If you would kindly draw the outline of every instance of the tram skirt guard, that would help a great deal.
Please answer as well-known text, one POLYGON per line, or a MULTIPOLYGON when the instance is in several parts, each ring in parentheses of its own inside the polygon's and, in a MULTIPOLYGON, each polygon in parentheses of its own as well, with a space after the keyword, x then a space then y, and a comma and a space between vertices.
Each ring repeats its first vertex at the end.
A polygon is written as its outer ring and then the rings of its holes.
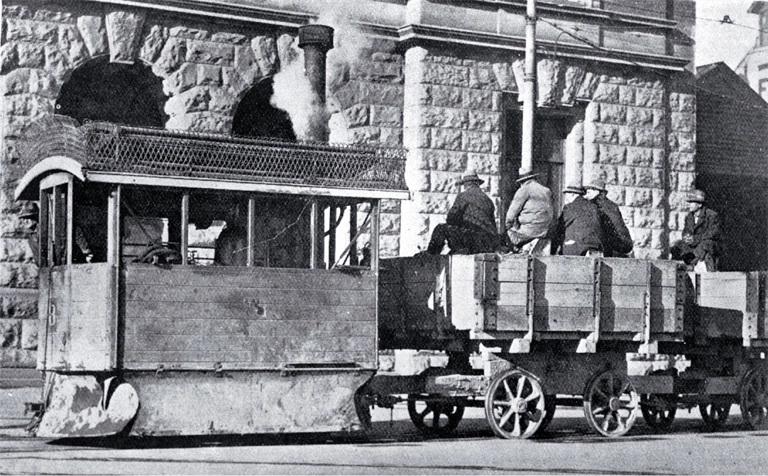
POLYGON ((40 437, 84 437, 113 435, 121 432, 136 415, 139 407, 139 400, 135 390, 130 384, 117 382, 115 378, 109 378, 100 385, 94 376, 76 375, 52 374, 47 405, 36 434, 40 437))

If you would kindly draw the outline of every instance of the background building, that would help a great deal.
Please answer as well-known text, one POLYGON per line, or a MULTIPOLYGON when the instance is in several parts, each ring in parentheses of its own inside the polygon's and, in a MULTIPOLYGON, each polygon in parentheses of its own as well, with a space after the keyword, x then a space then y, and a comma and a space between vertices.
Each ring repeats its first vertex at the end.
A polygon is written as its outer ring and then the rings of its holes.
POLYGON ((763 99, 768 100, 768 2, 762 1, 754 1, 747 12, 758 15, 759 19, 759 30, 754 46, 748 51, 735 70, 749 85, 752 89, 758 93, 763 99))
MULTIPOLYGON (((35 121, 56 112, 80 120, 99 120, 183 130, 292 139, 314 137, 312 129, 322 128, 334 142, 383 144, 408 148, 407 176, 412 200, 385 205, 382 217, 383 255, 411 254, 426 247, 430 231, 442 221, 457 192, 456 180, 470 170, 481 174, 502 218, 514 191, 520 160, 521 98, 526 0, 219 1, 79 0, 44 2, 12 0, 4 2, 0 74, 3 98, 2 135, 2 252, 0 256, 0 367, 33 367, 35 362, 37 269, 16 216, 30 205, 13 202, 11 193, 20 175, 16 147, 25 130, 35 121), (336 27, 336 44, 328 59, 328 112, 319 112, 311 104, 302 73, 302 52, 296 45, 297 27, 314 21, 336 27)), ((664 257, 683 227, 685 193, 695 184, 696 104, 693 74, 686 69, 693 58, 693 0, 539 0, 537 103, 535 165, 559 199, 562 186, 600 173, 606 180, 611 197, 620 204, 640 257, 664 257)))

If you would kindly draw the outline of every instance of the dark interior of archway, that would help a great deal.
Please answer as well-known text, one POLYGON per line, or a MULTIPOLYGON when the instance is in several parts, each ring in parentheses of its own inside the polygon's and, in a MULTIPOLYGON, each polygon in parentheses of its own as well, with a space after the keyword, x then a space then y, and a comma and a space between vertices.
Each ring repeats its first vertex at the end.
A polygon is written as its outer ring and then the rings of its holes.
POLYGON ((262 81, 251 88, 242 99, 236 111, 233 121, 233 134, 239 136, 267 138, 272 138, 295 141, 296 137, 289 117, 286 112, 271 105, 270 100, 273 94, 273 88, 272 79, 262 81))
POLYGON ((154 75, 149 67, 139 64, 128 64, 110 63, 103 59, 89 62, 75 70, 69 80, 63 85, 56 104, 56 113, 75 118, 81 123, 86 120, 111 122, 139 126, 163 127, 168 118, 163 109, 167 98, 163 93, 162 79, 154 75))

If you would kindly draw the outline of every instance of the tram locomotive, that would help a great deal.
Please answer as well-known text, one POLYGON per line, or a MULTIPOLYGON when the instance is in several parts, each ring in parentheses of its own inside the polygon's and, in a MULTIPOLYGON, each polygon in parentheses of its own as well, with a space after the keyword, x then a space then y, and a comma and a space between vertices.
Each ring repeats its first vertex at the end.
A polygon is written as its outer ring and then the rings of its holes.
POLYGON ((668 428, 679 406, 698 406, 711 429, 723 424, 733 403, 739 403, 749 428, 768 428, 768 367, 766 363, 766 273, 712 273, 690 276, 679 261, 487 254, 426 256, 378 259, 381 200, 407 200, 404 151, 384 148, 287 143, 96 123, 82 124, 54 115, 33 126, 21 150, 27 171, 16 188, 16 199, 40 200, 40 273, 38 369, 44 372, 43 409, 36 432, 43 437, 352 431, 370 426, 370 408, 406 402, 414 424, 425 433, 443 434, 457 427, 467 406, 482 406, 496 436, 527 439, 544 431, 559 403, 579 401, 591 428, 604 436, 620 436, 629 431, 640 413, 653 428, 668 428), (377 371, 379 350, 429 349, 448 353, 448 366, 429 368, 416 376, 377 371), (240 267, 211 262, 208 230, 226 225, 234 234, 240 222, 240 267), (78 228, 89 231, 94 260, 78 264, 73 236, 78 228), (633 363, 660 355, 685 357, 686 366, 650 369, 633 363), (358 260, 356 251, 368 239, 371 259, 358 260))

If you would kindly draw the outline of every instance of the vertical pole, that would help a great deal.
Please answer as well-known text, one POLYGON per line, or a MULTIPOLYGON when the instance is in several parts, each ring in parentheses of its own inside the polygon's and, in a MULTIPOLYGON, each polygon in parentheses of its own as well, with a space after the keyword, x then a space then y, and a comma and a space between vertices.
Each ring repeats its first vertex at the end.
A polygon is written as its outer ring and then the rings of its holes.
POLYGON ((524 84, 523 124, 522 137, 521 166, 521 173, 532 172, 533 168, 533 147, 534 119, 536 88, 536 60, 535 55, 536 45, 535 41, 536 31, 536 0, 527 0, 526 21, 525 65, 524 84))
POLYGON ((255 266, 255 256, 256 226, 256 200, 254 196, 249 196, 248 200, 247 223, 247 266, 255 266))
POLYGON ((358 263, 357 250, 357 245, 354 240, 357 234, 357 203, 350 204, 350 226, 349 231, 350 239, 349 254, 350 266, 357 266, 359 262, 358 263))
POLYGON ((74 230, 74 204, 73 200, 74 190, 74 177, 70 175, 68 181, 66 188, 65 188, 67 197, 66 212, 66 224, 67 228, 66 245, 66 254, 67 258, 66 262, 67 266, 72 264, 73 252, 74 230))
POLYGON ((181 211, 180 250, 182 265, 187 265, 188 263, 189 230, 189 200, 190 196, 188 191, 182 194, 181 211))
POLYGON ((318 253, 320 247, 320 243, 318 243, 318 230, 320 227, 320 213, 318 201, 312 198, 310 216, 310 269, 318 269, 319 258, 318 253))
POLYGON ((336 262, 336 230, 337 210, 337 206, 329 206, 329 230, 328 257, 328 261, 331 265, 336 262))
POLYGON ((370 239, 371 265, 371 270, 378 273, 379 267, 379 245, 380 223, 380 200, 374 200, 371 204, 372 210, 371 214, 370 239))
POLYGON ((107 261, 114 266, 119 265, 121 252, 120 249, 120 219, 121 197, 121 186, 117 184, 110 192, 108 198, 108 216, 107 261))
POLYGON ((51 252, 49 248, 50 216, 49 218, 50 211, 49 202, 50 193, 46 190, 40 190, 39 201, 38 234, 38 264, 41 268, 49 266, 49 257, 51 256, 51 252))

